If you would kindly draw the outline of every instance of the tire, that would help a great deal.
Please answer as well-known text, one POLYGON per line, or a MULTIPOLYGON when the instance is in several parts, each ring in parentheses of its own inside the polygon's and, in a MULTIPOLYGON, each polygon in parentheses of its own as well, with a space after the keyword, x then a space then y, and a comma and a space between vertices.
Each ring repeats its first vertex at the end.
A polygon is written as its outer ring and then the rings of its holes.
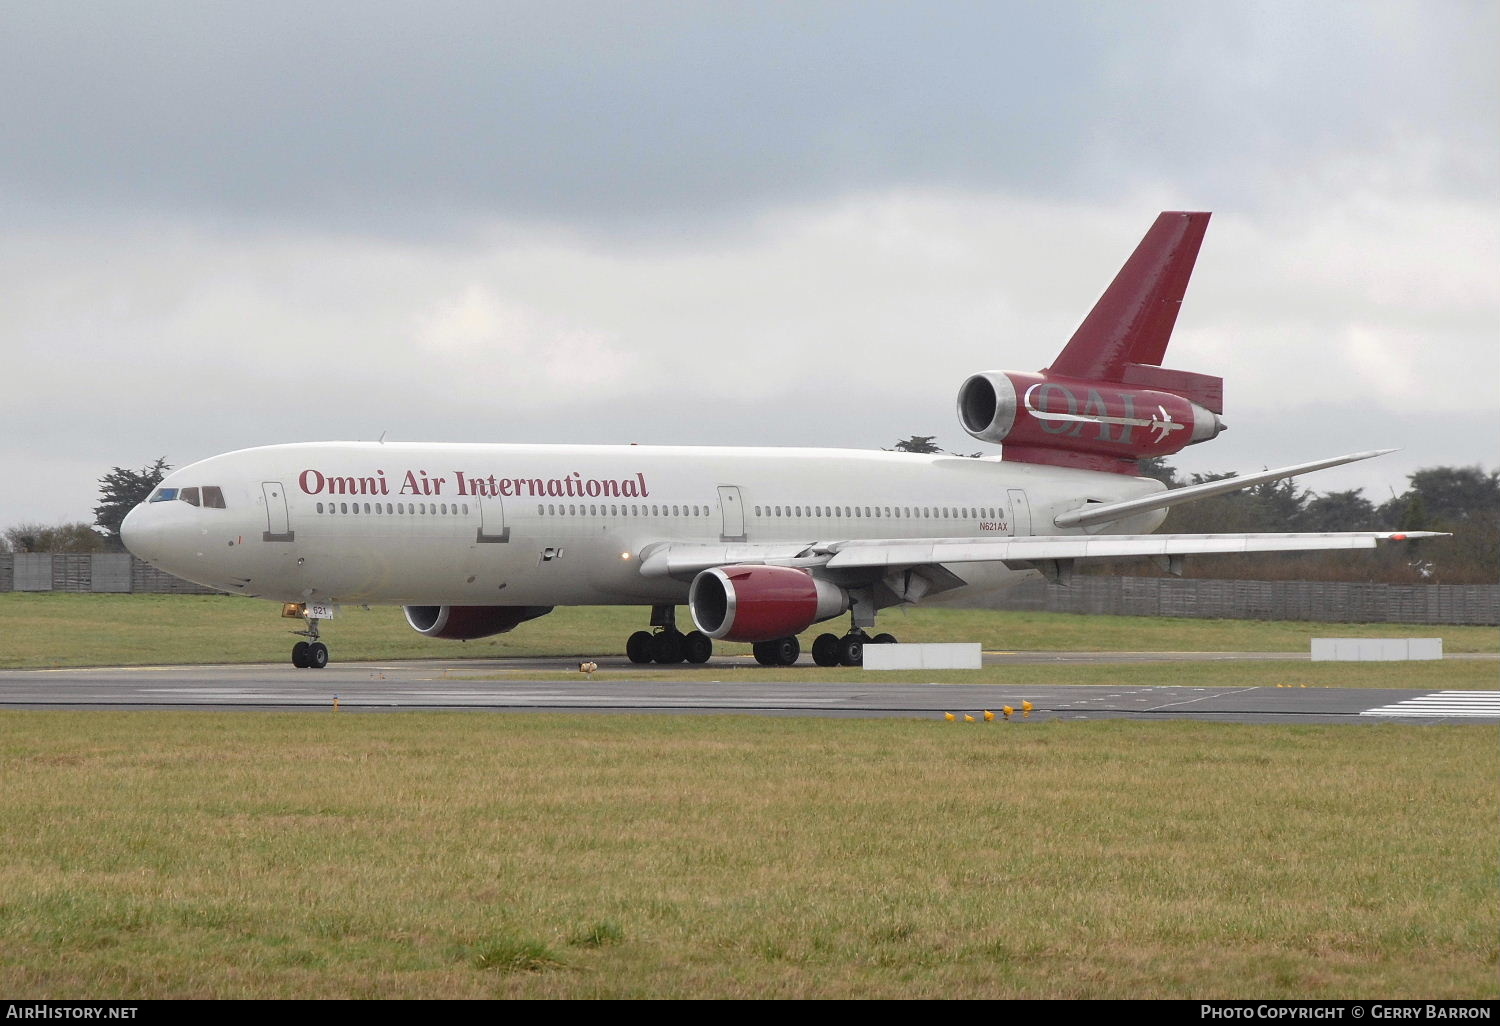
POLYGON ((887 633, 881 633, 872 638, 872 643, 877 644, 896 644, 897 640, 894 635, 887 633))
POLYGON ((839 643, 839 654, 841 666, 862 666, 863 658, 864 637, 857 634, 850 634, 841 639, 839 643))
POLYGON ((652 637, 652 652, 655 662, 666 665, 682 663, 684 659, 684 647, 683 634, 674 630, 669 630, 657 634, 652 637))
POLYGON ((685 635, 683 641, 684 656, 687 662, 694 664, 706 663, 711 658, 713 646, 711 638, 699 631, 695 630, 685 635))
POLYGON ((311 646, 308 642, 304 641, 295 644, 292 650, 291 661, 294 667, 299 668, 308 668, 310 664, 309 650, 311 646))
POLYGON ((766 666, 776 665, 774 661, 774 653, 771 648, 772 642, 755 642, 752 646, 752 650, 754 657, 759 665, 766 666))
POLYGON ((314 642, 309 646, 308 661, 309 667, 319 669, 326 667, 329 660, 328 648, 320 642, 314 642))
POLYGON ((653 658, 653 635, 649 632, 643 630, 632 633, 626 643, 626 654, 631 663, 638 664, 650 663, 653 658))
POLYGON ((822 667, 830 667, 839 665, 839 638, 831 633, 826 633, 818 636, 812 644, 811 652, 815 664, 822 667))
POLYGON ((776 640, 768 643, 773 659, 771 665, 788 666, 794 665, 800 655, 800 644, 797 638, 793 636, 776 640))

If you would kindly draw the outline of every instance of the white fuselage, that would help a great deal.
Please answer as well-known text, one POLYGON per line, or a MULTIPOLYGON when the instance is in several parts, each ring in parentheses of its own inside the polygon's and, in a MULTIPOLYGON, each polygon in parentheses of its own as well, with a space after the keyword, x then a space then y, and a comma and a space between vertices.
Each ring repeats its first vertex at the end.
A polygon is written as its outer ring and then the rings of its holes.
MULTIPOLYGON (((812 544, 857 539, 960 538, 1079 534, 1054 527, 1054 516, 1090 501, 1111 502, 1161 491, 1156 480, 990 459, 824 449, 327 442, 267 446, 220 455, 175 471, 161 483, 164 489, 197 489, 198 506, 179 499, 146 503, 131 511, 122 532, 132 552, 169 573, 226 591, 290 602, 486 605, 653 604, 685 602, 688 582, 639 572, 652 547, 743 542, 812 544), (208 488, 218 488, 223 508, 202 503, 208 488)), ((961 568, 969 587, 942 594, 943 601, 976 597, 1016 579, 1018 572, 997 563, 961 568)), ((1151 532, 1165 514, 1157 510, 1109 525, 1110 532, 1151 532)))

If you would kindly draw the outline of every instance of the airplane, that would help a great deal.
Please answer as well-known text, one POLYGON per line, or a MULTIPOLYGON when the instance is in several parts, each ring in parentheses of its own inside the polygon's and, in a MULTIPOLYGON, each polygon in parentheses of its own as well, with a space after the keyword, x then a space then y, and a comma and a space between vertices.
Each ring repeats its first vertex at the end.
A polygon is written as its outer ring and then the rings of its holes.
POLYGON ((1161 366, 1210 216, 1207 212, 1162 212, 1050 367, 1037 372, 987 371, 968 377, 957 392, 958 419, 970 436, 1002 446, 998 457, 825 449, 609 445, 333 442, 269 445, 214 456, 173 472, 123 520, 121 535, 131 553, 170 574, 220 590, 281 602, 284 615, 306 621, 290 657, 296 668, 322 668, 330 658, 319 627, 345 604, 398 604, 411 628, 428 637, 467 640, 505 633, 562 605, 649 606, 649 626, 626 639, 631 662, 704 663, 718 640, 748 642, 762 666, 791 666, 801 655, 798 633, 848 613, 848 631, 817 636, 810 654, 822 666, 862 664, 864 645, 896 641, 875 629, 879 610, 910 603, 976 605, 1031 576, 1066 582, 1078 560, 1148 556, 1178 574, 1188 554, 1372 548, 1379 542, 1430 537, 1432 532, 1153 535, 1172 506, 1391 452, 1377 449, 1172 490, 1140 472, 1140 462, 1210 440, 1224 430, 1222 378, 1161 366), (685 603, 695 629, 679 630, 675 610, 685 603))

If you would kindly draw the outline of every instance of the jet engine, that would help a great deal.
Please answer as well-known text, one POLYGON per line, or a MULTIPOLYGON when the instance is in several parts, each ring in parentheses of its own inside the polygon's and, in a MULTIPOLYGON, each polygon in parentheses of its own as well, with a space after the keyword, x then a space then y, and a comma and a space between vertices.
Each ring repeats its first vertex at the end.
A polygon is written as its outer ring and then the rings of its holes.
POLYGON ((795 635, 812 624, 840 614, 850 607, 847 591, 797 568, 760 565, 735 565, 704 570, 695 577, 690 588, 689 607, 696 627, 710 638, 744 642, 768 641, 795 635))
POLYGON ((523 622, 543 616, 552 611, 553 606, 450 606, 410 605, 403 607, 407 621, 412 628, 425 636, 454 640, 465 640, 481 638, 508 632, 523 622))
MULTIPOLYGON (((1193 443, 1209 440, 1225 428, 1216 412, 1175 392, 1156 387, 1132 387, 1124 383, 1077 379, 1009 371, 990 371, 971 376, 960 388, 957 401, 959 418, 967 433, 980 440, 1003 444, 1007 460, 1113 470, 1104 463, 1170 455, 1193 443)), ((1190 379, 1213 380, 1205 376, 1140 367, 1139 372, 1153 371, 1158 381, 1182 376, 1184 387, 1202 388, 1190 379)), ((1148 385, 1155 383, 1147 373, 1140 373, 1148 385)))

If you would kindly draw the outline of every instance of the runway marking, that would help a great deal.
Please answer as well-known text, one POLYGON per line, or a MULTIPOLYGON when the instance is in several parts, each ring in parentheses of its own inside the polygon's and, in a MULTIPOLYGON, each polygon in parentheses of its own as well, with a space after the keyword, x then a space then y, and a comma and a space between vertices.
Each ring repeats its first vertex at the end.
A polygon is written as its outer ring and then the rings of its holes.
POLYGON ((1360 716, 1403 717, 1456 717, 1500 719, 1500 691, 1442 691, 1401 701, 1393 704, 1361 711, 1360 716))
POLYGON ((1155 708, 1164 709, 1179 707, 1203 701, 1258 690, 1254 686, 1235 689, 1222 690, 1214 689, 1196 689, 1209 692, 1193 698, 1175 702, 1162 703, 1155 708))

